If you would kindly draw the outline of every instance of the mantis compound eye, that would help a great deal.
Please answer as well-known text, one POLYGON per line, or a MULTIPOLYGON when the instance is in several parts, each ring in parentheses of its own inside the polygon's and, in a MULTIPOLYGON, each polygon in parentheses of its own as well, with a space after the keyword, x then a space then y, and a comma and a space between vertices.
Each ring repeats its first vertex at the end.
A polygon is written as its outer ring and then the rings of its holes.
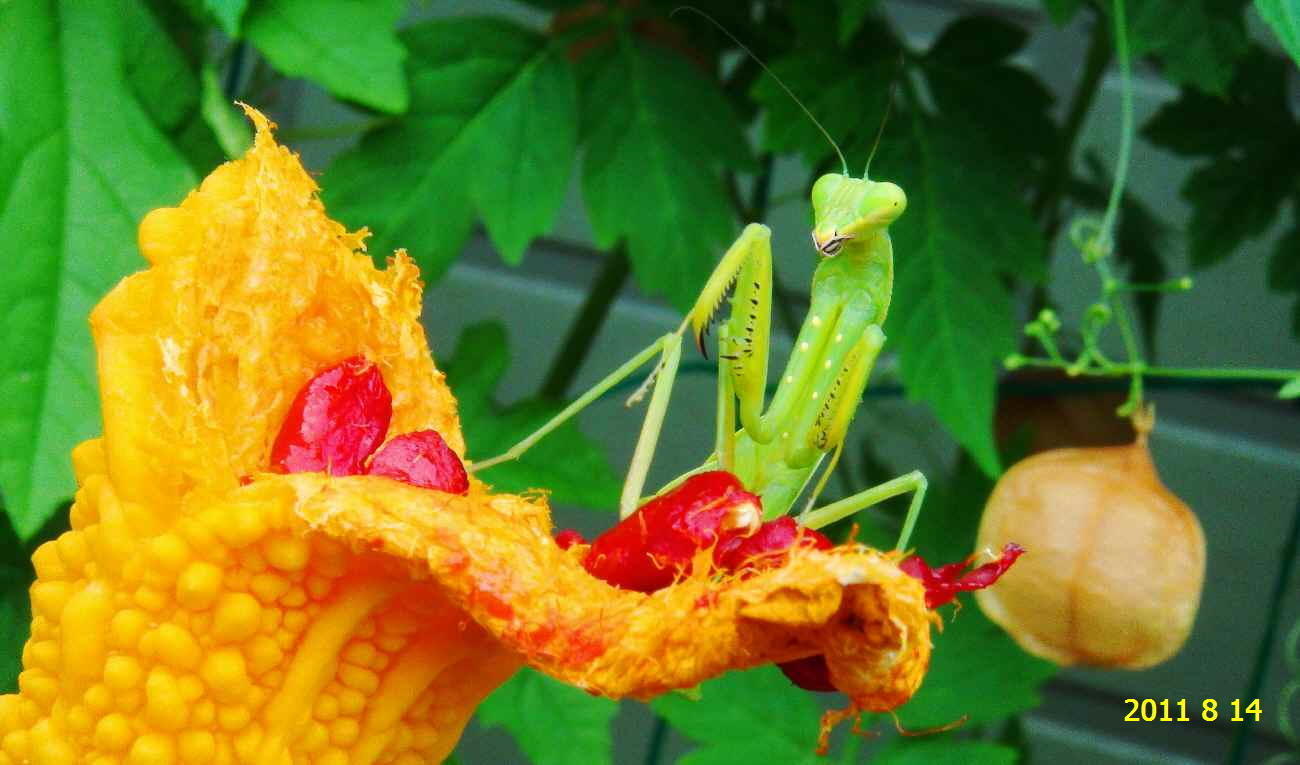
POLYGON ((812 234, 812 239, 814 246, 823 257, 833 257, 838 254, 845 243, 853 238, 851 235, 846 235, 835 233, 825 239, 819 237, 815 230, 812 234))

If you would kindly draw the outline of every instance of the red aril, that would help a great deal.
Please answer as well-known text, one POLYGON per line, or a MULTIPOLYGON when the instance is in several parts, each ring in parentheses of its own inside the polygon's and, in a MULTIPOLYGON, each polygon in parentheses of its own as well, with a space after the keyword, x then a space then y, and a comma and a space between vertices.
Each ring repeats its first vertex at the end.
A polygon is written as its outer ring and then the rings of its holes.
POLYGON ((423 488, 465 495, 469 487, 467 473, 460 459, 435 430, 422 430, 400 435, 392 439, 378 451, 367 470, 367 474, 387 477, 423 488))
POLYGON ((649 501, 593 541, 583 565, 592 575, 621 588, 649 593, 669 585, 682 573, 687 572, 698 550, 720 543, 726 536, 750 534, 759 527, 762 513, 760 498, 744 489, 737 477, 726 471, 710 471, 689 476, 681 485, 649 501))
POLYGON ((392 414, 391 395, 377 366, 360 356, 347 359, 318 373, 302 387, 291 404, 271 451, 270 470, 281 473, 324 472, 338 476, 363 473, 364 461, 385 438, 392 414))
POLYGON ((972 555, 962 561, 931 568, 923 558, 913 555, 898 564, 901 570, 922 582, 926 591, 926 606, 933 609, 952 601, 958 592, 980 590, 995 583, 1025 551, 1017 543, 1006 543, 999 558, 966 572, 976 556, 972 555))
POLYGON ((747 536, 732 536, 719 543, 715 550, 714 560, 719 567, 733 572, 743 568, 758 569, 778 567, 784 563, 786 551, 797 544, 801 548, 828 549, 833 546, 831 541, 818 531, 800 526, 792 516, 783 516, 764 523, 754 534, 747 536))

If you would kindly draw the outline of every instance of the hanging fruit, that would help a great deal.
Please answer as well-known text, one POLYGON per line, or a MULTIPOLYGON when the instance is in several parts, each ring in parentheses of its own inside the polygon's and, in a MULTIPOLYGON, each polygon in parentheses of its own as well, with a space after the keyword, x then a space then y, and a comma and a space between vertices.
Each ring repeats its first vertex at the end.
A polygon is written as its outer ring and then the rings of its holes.
POLYGON ((1055 449, 1031 456, 1005 472, 987 503, 978 535, 978 548, 995 549, 1012 539, 1034 552, 1005 574, 998 587, 975 593, 983 612, 1009 632, 1025 650, 1058 663, 1129 669, 1148 668, 1173 656, 1187 639, 1196 615, 1203 582, 1206 557, 1204 535, 1194 512, 1160 481, 1146 442, 1153 417, 1145 413, 1134 419, 1139 435, 1130 446, 1055 449))

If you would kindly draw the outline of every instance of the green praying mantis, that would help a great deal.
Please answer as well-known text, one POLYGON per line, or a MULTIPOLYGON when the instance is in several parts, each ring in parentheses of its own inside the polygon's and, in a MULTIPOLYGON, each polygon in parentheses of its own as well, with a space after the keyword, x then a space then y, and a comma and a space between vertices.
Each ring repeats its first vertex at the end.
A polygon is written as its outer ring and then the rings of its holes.
MULTIPOLYGON (((707 357, 705 337, 728 292, 733 289, 730 315, 719 327, 715 450, 700 465, 667 483, 659 493, 668 491, 695 473, 719 469, 735 473, 746 489, 761 496, 765 521, 791 512, 829 453, 832 458, 808 496, 798 522, 816 530, 891 498, 913 493, 895 549, 905 550, 923 501, 928 481, 916 470, 820 508, 813 507, 838 463, 850 425, 884 342, 883 326, 890 305, 893 282, 893 250, 887 227, 906 210, 906 195, 896 183, 869 180, 870 157, 862 178, 852 178, 842 151, 824 127, 788 87, 751 50, 708 14, 687 5, 676 10, 696 13, 724 33, 768 73, 822 133, 839 157, 843 173, 822 175, 812 186, 813 246, 821 261, 814 271, 809 309, 770 404, 766 402, 773 280, 770 229, 751 222, 724 254, 681 324, 624 363, 503 454, 467 466, 472 473, 515 458, 657 356, 659 361, 626 404, 631 407, 653 391, 620 496, 620 520, 637 510, 675 382, 684 334, 690 329, 699 351, 707 357)), ((891 86, 885 115, 895 94, 891 86)))
POLYGON ((718 368, 716 435, 713 453, 698 467, 667 483, 664 492, 694 473, 717 469, 732 471, 749 490, 761 496, 767 520, 791 512, 829 453, 830 462, 810 492, 798 520, 807 527, 820 528, 895 496, 913 493, 896 548, 905 549, 928 486, 924 475, 917 470, 819 508, 813 506, 834 469, 870 373, 886 340, 882 328, 890 303, 893 279, 893 250, 887 227, 905 211, 906 195, 893 183, 853 177, 846 172, 821 176, 810 190, 815 222, 810 236, 820 262, 813 275, 810 306, 771 401, 766 402, 773 276, 769 228, 750 222, 724 255, 680 326, 656 340, 569 404, 553 418, 502 454, 470 465, 471 472, 517 458, 544 437, 656 357, 659 362, 627 404, 633 405, 650 392, 650 401, 620 496, 620 517, 625 518, 637 509, 669 402, 688 328, 706 357, 705 338, 712 320, 734 284, 730 313, 717 332, 718 368))

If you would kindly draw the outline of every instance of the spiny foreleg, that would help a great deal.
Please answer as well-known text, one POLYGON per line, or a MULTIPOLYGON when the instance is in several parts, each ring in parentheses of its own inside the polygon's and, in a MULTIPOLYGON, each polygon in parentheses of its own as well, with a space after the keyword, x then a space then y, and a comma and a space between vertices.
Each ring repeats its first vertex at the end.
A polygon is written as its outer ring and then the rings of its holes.
POLYGON ((730 315, 726 321, 726 332, 720 334, 720 374, 727 374, 738 403, 738 412, 742 426, 756 432, 760 423, 764 406, 770 336, 772 269, 770 230, 761 224, 749 224, 725 254, 709 279, 683 325, 691 327, 698 348, 707 357, 705 338, 710 324, 731 286, 735 285, 730 315))

